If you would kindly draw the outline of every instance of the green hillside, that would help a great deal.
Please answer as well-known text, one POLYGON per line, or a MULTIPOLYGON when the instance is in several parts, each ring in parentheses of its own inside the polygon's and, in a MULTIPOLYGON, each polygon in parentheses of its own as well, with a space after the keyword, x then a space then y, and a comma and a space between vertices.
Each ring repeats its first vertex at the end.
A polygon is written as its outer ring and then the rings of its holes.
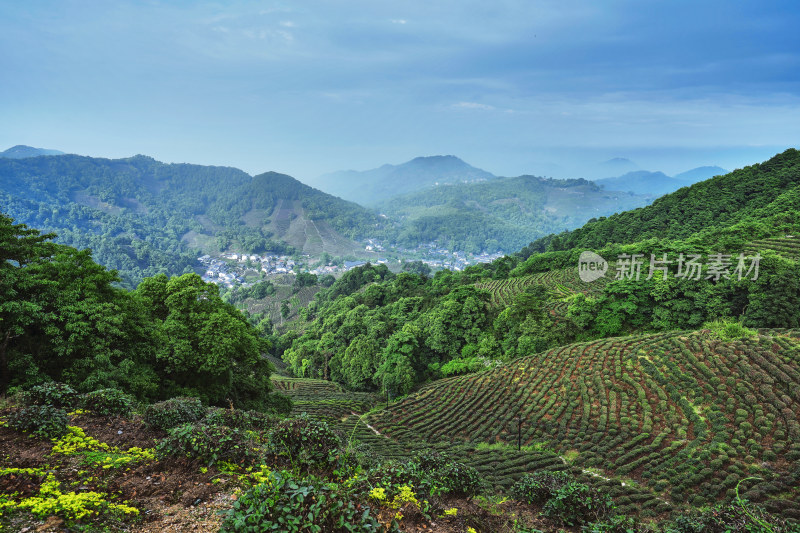
POLYGON ((789 149, 763 163, 750 166, 681 189, 658 199, 649 206, 589 222, 581 228, 565 233, 546 237, 533 242, 521 252, 524 257, 547 250, 567 250, 575 248, 601 248, 610 243, 631 243, 648 239, 685 239, 696 234, 709 236, 708 242, 713 242, 717 229, 729 234, 728 228, 738 224, 744 239, 750 240, 775 235, 797 221, 798 196, 800 189, 800 151, 789 149))
POLYGON ((773 498, 768 507, 800 519, 800 495, 796 465, 800 457, 800 340, 796 331, 770 330, 751 337, 722 341, 709 331, 685 332, 604 339, 561 347, 477 374, 436 381, 368 419, 379 432, 392 438, 434 441, 516 444, 518 416, 522 419, 522 444, 555 450, 576 465, 602 475, 627 479, 653 490, 653 505, 659 497, 677 504, 687 501, 697 506, 733 496, 734 484, 748 476, 759 476, 762 481, 749 483, 746 495, 751 501, 773 498))
POLYGON ((377 205, 378 210, 401 222, 401 229, 396 238, 401 245, 408 246, 421 242, 435 241, 454 250, 477 251, 517 250, 535 238, 577 227, 593 217, 604 216, 645 205, 649 202, 648 198, 627 193, 605 190, 586 180, 558 180, 527 176, 499 178, 485 181, 440 185, 384 200, 377 205))
POLYGON ((80 248, 91 248, 97 261, 119 271, 127 285, 134 286, 144 277, 163 272, 171 275, 194 271, 198 249, 205 252, 231 249, 252 253, 295 251, 310 254, 328 253, 343 255, 356 249, 351 239, 375 231, 379 218, 363 208, 313 189, 288 176, 271 172, 252 177, 238 169, 182 164, 165 164, 144 156, 115 160, 68 155, 19 159, 0 159, 0 204, 5 212, 16 220, 57 234, 59 242, 80 248))

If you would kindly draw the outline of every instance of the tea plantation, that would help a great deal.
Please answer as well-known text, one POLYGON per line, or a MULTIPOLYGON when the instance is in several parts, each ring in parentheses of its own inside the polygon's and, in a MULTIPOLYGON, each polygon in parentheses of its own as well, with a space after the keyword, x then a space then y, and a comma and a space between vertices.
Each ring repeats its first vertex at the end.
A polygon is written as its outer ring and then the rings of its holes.
MULTIPOLYGON (((643 500, 637 497, 636 504, 642 508, 666 509, 668 503, 702 505, 733 497, 736 484, 750 476, 758 477, 741 483, 747 499, 766 502, 767 508, 800 519, 797 461, 800 457, 800 342, 796 331, 765 330, 753 337, 724 341, 703 330, 597 340, 560 347, 480 373, 436 381, 387 409, 373 414, 367 420, 381 433, 402 442, 408 440, 516 447, 520 418, 522 448, 550 449, 580 467, 607 477, 627 478, 652 492, 643 500)), ((471 454, 476 465, 490 471, 499 484, 506 485, 523 472, 557 463, 517 459, 494 452, 483 455, 471 454)))

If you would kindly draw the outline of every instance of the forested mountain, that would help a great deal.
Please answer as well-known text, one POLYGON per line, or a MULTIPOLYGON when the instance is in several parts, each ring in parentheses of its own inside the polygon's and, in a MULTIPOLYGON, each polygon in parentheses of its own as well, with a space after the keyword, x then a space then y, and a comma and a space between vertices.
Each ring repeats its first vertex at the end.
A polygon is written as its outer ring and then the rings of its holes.
POLYGON ((631 243, 647 239, 684 239, 701 232, 712 233, 716 229, 724 229, 739 224, 738 235, 743 239, 757 239, 777 234, 781 229, 777 224, 796 219, 800 192, 800 151, 789 149, 763 163, 750 166, 698 183, 657 199, 649 206, 591 221, 581 228, 568 232, 539 239, 522 251, 524 258, 535 252, 579 248, 599 248, 609 243, 631 243), (743 231, 741 225, 747 225, 748 231, 743 231))
MULTIPOLYGON (((797 491, 799 446, 792 444, 800 434, 800 314, 800 270, 797 259, 779 249, 798 250, 797 239, 756 239, 800 230, 800 153, 790 149, 765 162, 682 189, 647 206, 589 223, 577 230, 533 243, 522 256, 508 257, 459 272, 441 271, 431 278, 411 273, 392 274, 383 265, 356 268, 319 293, 294 327, 275 340, 276 352, 296 377, 332 380, 352 389, 405 396, 392 407, 369 414, 370 423, 387 441, 410 446, 421 436, 428 442, 464 443, 469 457, 482 447, 552 449, 559 465, 572 462, 605 478, 642 488, 644 493, 626 498, 625 512, 639 513, 645 507, 663 512, 688 503, 696 507, 732 499, 743 475, 758 475, 747 487, 746 497, 790 518, 800 518, 800 495, 797 491), (593 248, 612 262, 609 275, 589 284, 578 276, 578 258, 583 248, 593 248), (640 277, 613 275, 617 254, 639 254, 646 259, 640 277), (705 266, 697 277, 675 275, 677 253, 697 254, 705 266), (666 270, 647 275, 650 253, 671 257, 666 270), (760 253, 759 271, 735 272, 738 252, 753 254, 741 259, 753 267, 755 250, 760 253), (720 253, 731 253, 731 262, 715 276, 709 266, 720 253), (539 254, 533 246, 548 246, 552 250, 539 254)), ((484 471, 506 487, 519 480, 514 461, 495 458, 484 471)))
POLYGON ((378 168, 365 171, 348 170, 326 174, 310 181, 312 185, 326 192, 366 206, 372 206, 385 199, 398 195, 414 192, 434 185, 448 183, 460 183, 491 179, 496 176, 488 172, 471 166, 455 156, 441 156, 419 157, 399 165, 386 164, 378 168))
POLYGON ((8 158, 17 159, 47 155, 62 155, 65 153, 57 150, 36 148, 24 145, 17 145, 4 151, 0 152, 0 158, 8 158))
POLYGON ((18 159, 0 159, 0 205, 3 211, 18 221, 58 234, 58 241, 79 248, 91 248, 100 263, 120 271, 125 285, 134 286, 143 278, 160 272, 175 274, 193 271, 197 256, 189 247, 209 251, 233 248, 244 252, 259 253, 268 251, 287 252, 293 248, 302 251, 328 240, 346 243, 373 230, 381 219, 364 208, 313 189, 288 176, 271 172, 252 177, 239 169, 183 164, 165 164, 145 156, 114 160, 68 155, 18 159))
POLYGON ((486 181, 440 185, 405 195, 387 199, 377 204, 378 209, 400 223, 400 230, 397 239, 400 244, 408 246, 416 243, 434 241, 453 250, 472 252, 484 250, 489 252, 517 250, 529 242, 531 236, 540 236, 577 227, 591 218, 607 215, 648 204, 647 198, 626 193, 603 190, 593 183, 582 179, 574 180, 547 179, 533 176, 521 176, 512 178, 497 178, 486 181))
MULTIPOLYGON (((147 277, 133 292, 114 287, 115 275, 94 263, 88 252, 68 249, 0 215, 0 389, 60 380, 93 395, 112 395, 96 388, 113 386, 146 402, 176 395, 195 395, 207 404, 230 407, 202 413, 163 436, 153 458, 176 456, 218 460, 222 449, 258 454, 253 466, 276 463, 291 443, 296 456, 279 464, 308 467, 318 436, 335 428, 349 437, 346 451, 336 436, 318 457, 332 465, 328 480, 363 478, 365 492, 342 494, 344 505, 386 505, 397 518, 396 500, 374 489, 377 483, 417 499, 444 496, 413 476, 434 467, 450 473, 432 476, 471 494, 498 492, 530 504, 534 495, 548 510, 569 493, 582 494, 580 502, 618 514, 598 530, 656 531, 666 522, 665 532, 752 530, 796 531, 785 522, 800 519, 800 296, 799 239, 785 235, 800 230, 800 153, 792 149, 766 162, 680 190, 647 207, 619 214, 545 241, 551 251, 504 257, 493 262, 427 276, 414 270, 394 274, 384 265, 360 265, 318 287, 312 301, 277 333, 267 321, 241 315, 196 275, 147 277), (696 254, 708 264, 719 253, 760 252, 758 276, 736 276, 733 262, 727 275, 678 276, 669 268, 639 277, 608 275, 588 284, 576 269, 585 239, 619 271, 618 254, 696 254), (272 393, 265 350, 287 375, 271 381, 296 403, 272 393), (306 414, 279 422, 237 406, 306 414), (235 425, 257 419, 276 426, 267 437, 235 425), (611 219, 626 226, 615 241, 599 231, 611 219), (283 427, 297 440, 278 440, 283 427), (431 450, 451 452, 462 464, 431 450)), ((267 174, 252 178, 234 169, 207 169, 203 176, 188 178, 146 158, 97 163, 98 176, 113 162, 146 191, 160 194, 181 212, 202 213, 207 224, 254 216, 254 206, 273 209, 305 192, 286 176, 267 174), (202 180, 217 180, 238 193, 183 206, 183 189, 216 190, 202 180)), ((135 187, 117 191, 113 186, 94 201, 105 209, 163 209, 135 187)), ((44 199, 76 194, 59 180, 27 180, 44 199)), ((76 179, 85 197, 95 198, 92 173, 76 179)), ((3 431, 27 431, 12 407, 3 431)), ((466 512, 463 496, 456 512, 436 511, 436 523, 466 512)), ((272 289, 267 281, 237 294, 247 298, 272 289)), ((50 382, 21 398, 65 389, 50 382)), ((297 290, 315 281, 311 275, 297 280, 297 290)), ((562 513, 580 513, 578 504, 567 503, 562 513)), ((598 515, 578 514, 581 523, 599 520, 598 515)), ((293 507, 278 505, 268 511, 293 513, 293 507)), ((498 503, 493 514, 513 516, 498 503)), ((327 485, 327 494, 346 484, 327 485)), ((588 182, 571 186, 598 188, 588 182)))

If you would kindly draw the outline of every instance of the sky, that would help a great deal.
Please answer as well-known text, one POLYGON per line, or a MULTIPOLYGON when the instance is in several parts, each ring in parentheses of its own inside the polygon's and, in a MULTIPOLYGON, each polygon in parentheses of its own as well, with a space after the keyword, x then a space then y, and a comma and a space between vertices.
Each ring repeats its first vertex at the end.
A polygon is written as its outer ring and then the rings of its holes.
POLYGON ((631 159, 639 168, 674 174, 702 165, 718 165, 730 170, 761 161, 800 142, 800 5, 797 1, 703 0, 438 0, 150 1, 0 0, 0 151, 18 143, 91 156, 116 158, 145 153, 161 161, 234 166, 253 174, 276 170, 302 179, 341 169, 363 170, 427 155, 455 155, 475 166, 504 176, 603 177, 603 161, 618 157, 631 159))

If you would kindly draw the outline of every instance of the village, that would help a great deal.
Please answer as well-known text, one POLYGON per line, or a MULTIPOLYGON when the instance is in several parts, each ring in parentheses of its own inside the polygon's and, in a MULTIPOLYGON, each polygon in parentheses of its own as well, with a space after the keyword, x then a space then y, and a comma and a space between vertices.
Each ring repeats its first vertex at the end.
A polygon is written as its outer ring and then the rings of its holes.
MULTIPOLYGON (((201 276, 204 281, 230 288, 274 276, 305 272, 321 276, 330 274, 337 277, 347 271, 370 262, 374 264, 387 264, 394 270, 400 270, 404 260, 379 257, 368 260, 335 260, 331 263, 319 265, 312 268, 308 266, 312 260, 311 256, 263 255, 226 252, 216 256, 206 254, 197 258, 203 269, 201 276)), ((452 252, 433 243, 419 245, 416 249, 395 248, 393 255, 404 257, 406 261, 420 261, 429 266, 432 272, 444 269, 460 271, 470 265, 492 261, 505 255, 501 252, 494 253, 470 254, 458 251, 452 252)), ((365 247, 366 252, 383 252, 387 249, 377 241, 369 239, 365 247)))

